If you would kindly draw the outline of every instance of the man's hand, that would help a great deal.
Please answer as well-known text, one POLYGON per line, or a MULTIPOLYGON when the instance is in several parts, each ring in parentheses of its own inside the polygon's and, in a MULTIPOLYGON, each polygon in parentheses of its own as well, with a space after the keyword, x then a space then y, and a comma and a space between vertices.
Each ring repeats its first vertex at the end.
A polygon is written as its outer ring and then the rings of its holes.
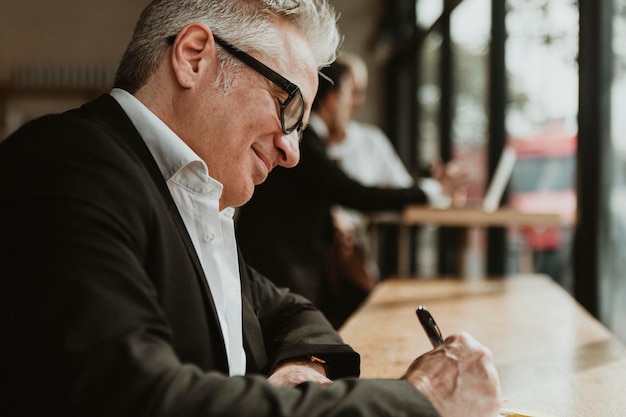
POLYGON ((501 404, 499 378, 490 351, 466 333, 448 337, 443 345, 421 356, 414 361, 402 378, 410 382, 427 397, 442 417, 463 417, 472 416, 497 417, 501 404))
POLYGON ((461 207, 465 205, 467 197, 467 191, 468 173, 458 161, 451 161, 444 165, 439 159, 433 163, 431 177, 438 180, 442 187, 443 193, 451 199, 452 206, 457 207, 461 207))
POLYGON ((299 384, 306 382, 313 382, 321 386, 329 385, 332 381, 327 378, 325 369, 323 365, 306 360, 299 361, 287 362, 282 364, 269 376, 268 381, 276 387, 283 388, 292 388, 299 384))

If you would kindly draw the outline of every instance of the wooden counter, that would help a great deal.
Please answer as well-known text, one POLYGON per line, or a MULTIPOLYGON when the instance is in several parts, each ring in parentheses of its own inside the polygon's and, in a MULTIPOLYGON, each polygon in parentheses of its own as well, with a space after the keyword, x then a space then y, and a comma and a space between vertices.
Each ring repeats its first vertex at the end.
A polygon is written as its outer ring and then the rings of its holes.
POLYGON ((345 323, 340 332, 345 341, 362 355, 362 377, 381 377, 396 378, 401 376, 411 361, 431 347, 415 315, 415 308, 421 304, 429 308, 444 335, 467 331, 492 350, 500 376, 506 408, 543 411, 558 417, 620 417, 626 415, 626 347, 606 328, 579 306, 571 296, 548 278, 541 275, 525 275, 496 280, 385 280, 377 287, 362 307, 345 323))

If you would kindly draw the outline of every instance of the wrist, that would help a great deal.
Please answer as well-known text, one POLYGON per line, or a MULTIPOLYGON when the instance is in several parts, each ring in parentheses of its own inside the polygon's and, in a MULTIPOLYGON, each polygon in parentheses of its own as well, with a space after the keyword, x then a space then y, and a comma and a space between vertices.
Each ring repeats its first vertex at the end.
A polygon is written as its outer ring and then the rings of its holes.
POLYGON ((286 360, 282 365, 291 364, 297 364, 306 366, 315 370, 325 376, 328 376, 327 368, 327 364, 325 360, 316 356, 312 355, 305 355, 286 360))

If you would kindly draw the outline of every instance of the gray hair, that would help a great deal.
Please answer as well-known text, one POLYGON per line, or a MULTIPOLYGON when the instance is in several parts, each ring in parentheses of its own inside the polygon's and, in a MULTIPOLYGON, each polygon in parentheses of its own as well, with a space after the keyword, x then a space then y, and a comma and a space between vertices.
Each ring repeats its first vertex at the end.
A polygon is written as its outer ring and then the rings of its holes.
MULTIPOLYGON (((277 17, 285 19, 290 22, 299 30, 310 45, 319 69, 334 61, 341 38, 337 28, 337 16, 327 0, 154 0, 143 10, 131 40, 118 68, 114 85, 133 93, 145 84, 148 79, 157 69, 162 55, 169 46, 168 40, 188 24, 196 22, 202 23, 209 27, 216 35, 246 52, 257 51, 276 59, 285 59, 279 55, 284 51, 275 22, 277 17)), ((227 62, 233 62, 231 57, 224 51, 220 51, 220 72, 224 74, 224 68, 227 62)), ((222 76, 222 82, 227 82, 226 77, 222 76)))

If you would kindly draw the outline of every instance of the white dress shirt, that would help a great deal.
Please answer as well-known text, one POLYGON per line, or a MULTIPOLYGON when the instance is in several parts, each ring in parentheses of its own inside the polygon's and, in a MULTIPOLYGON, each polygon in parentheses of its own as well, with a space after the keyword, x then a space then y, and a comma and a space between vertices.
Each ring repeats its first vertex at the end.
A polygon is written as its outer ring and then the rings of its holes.
POLYGON ((408 171, 387 137, 381 129, 374 125, 351 121, 346 130, 346 138, 340 142, 329 144, 328 153, 332 159, 337 160, 345 173, 365 185, 398 188, 411 187, 415 181, 408 171))
POLYGON ((230 375, 244 375, 246 367, 246 357, 243 345, 241 288, 233 220, 234 208, 229 208, 219 211, 219 200, 223 188, 222 184, 210 177, 207 166, 168 126, 132 95, 122 89, 112 89, 111 94, 123 108, 148 147, 159 167, 180 213, 198 255, 207 279, 217 311, 228 358, 230 375))

